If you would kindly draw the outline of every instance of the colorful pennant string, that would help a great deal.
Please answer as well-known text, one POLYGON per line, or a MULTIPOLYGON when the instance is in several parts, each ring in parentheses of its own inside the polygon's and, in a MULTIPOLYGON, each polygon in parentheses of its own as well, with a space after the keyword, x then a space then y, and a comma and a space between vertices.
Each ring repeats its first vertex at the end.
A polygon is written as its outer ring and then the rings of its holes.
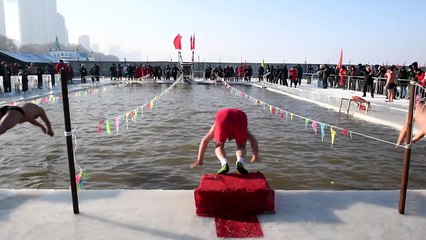
MULTIPOLYGON (((117 88, 122 86, 122 84, 115 84, 113 85, 104 86, 98 87, 93 87, 75 91, 70 93, 69 96, 75 98, 89 95, 93 95, 98 94, 101 88, 103 92, 117 88)), ((30 102, 37 105, 54 104, 59 102, 61 100, 62 102, 62 97, 59 92, 58 94, 54 95, 49 95, 30 100, 29 101, 30 102)), ((8 106, 13 106, 20 102, 23 102, 28 100, 22 100, 20 101, 16 101, 8 102, 8 106)))
MULTIPOLYGON (((183 79, 181 78, 180 78, 171 85, 165 90, 161 93, 139 107, 130 111, 124 113, 113 118, 114 120, 115 118, 115 128, 118 135, 120 124, 121 119, 125 119, 126 127, 128 130, 129 126, 129 120, 130 118, 132 122, 136 122, 138 118, 140 112, 140 118, 143 118, 143 109, 149 110, 149 111, 153 109, 154 105, 154 102, 158 100, 164 95, 170 92, 171 89, 178 83, 183 79)), ((102 130, 101 130, 103 125, 105 125, 105 128, 108 136, 110 135, 111 127, 110 123, 110 119, 103 119, 98 122, 98 134, 100 134, 102 130)))
MULTIPOLYGON (((325 128, 326 126, 330 127, 330 131, 332 146, 334 145, 336 138, 336 133, 335 129, 341 130, 341 133, 345 138, 349 132, 350 139, 352 139, 354 134, 371 139, 397 146, 400 146, 392 142, 364 134, 351 131, 345 128, 342 128, 328 124, 322 123, 312 119, 312 127, 316 135, 317 132, 317 125, 320 124, 321 137, 321 141, 324 141, 325 135, 325 128)), ((291 122, 295 116, 305 120, 305 130, 307 127, 307 125, 311 119, 307 117, 301 116, 297 114, 286 111, 277 107, 273 107, 273 106, 253 97, 241 92, 233 87, 228 83, 223 81, 226 87, 231 90, 229 91, 237 96, 244 96, 249 102, 254 103, 258 106, 263 106, 264 110, 266 110, 266 105, 268 105, 271 113, 273 108, 277 111, 280 111, 280 118, 283 118, 283 112, 285 121, 288 121, 288 115, 289 113, 291 122)))

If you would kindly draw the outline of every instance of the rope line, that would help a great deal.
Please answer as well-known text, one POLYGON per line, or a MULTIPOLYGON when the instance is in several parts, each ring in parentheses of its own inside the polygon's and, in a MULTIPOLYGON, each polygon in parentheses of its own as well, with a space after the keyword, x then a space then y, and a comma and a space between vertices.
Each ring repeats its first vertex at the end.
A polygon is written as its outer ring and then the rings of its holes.
MULTIPOLYGON (((108 118, 98 121, 97 126, 98 130, 98 134, 100 134, 101 130, 101 126, 105 125, 106 126, 107 134, 110 135, 110 131, 111 123, 109 122, 120 121, 124 118, 126 123, 127 128, 128 126, 128 119, 131 118, 135 121, 135 115, 140 112, 141 112, 142 118, 143 116, 144 111, 143 110, 144 106, 149 110, 151 110, 153 106, 154 101, 158 100, 159 99, 166 94, 177 84, 183 80, 182 76, 171 85, 158 95, 153 98, 152 98, 145 103, 141 105, 130 111, 128 111, 124 114, 118 115, 114 118, 108 118)), ((118 128, 116 124, 117 132, 118 135, 118 128)))
MULTIPOLYGON (((356 135, 378 141, 392 145, 396 147, 409 148, 411 148, 411 143, 407 145, 408 144, 398 144, 379 138, 361 133, 344 128, 329 124, 321 122, 314 120, 315 121, 320 124, 322 124, 331 128, 336 129, 343 131, 347 131, 352 139, 352 135, 356 135)), ((259 103, 264 106, 269 105, 270 108, 274 108, 277 109, 282 112, 289 113, 290 113, 290 112, 280 108, 274 106, 261 100, 255 98, 233 87, 229 84, 227 82, 223 81, 223 82, 227 88, 231 88, 231 94, 233 91, 237 93, 236 95, 243 96, 248 99, 252 102, 259 103)), ((311 120, 309 121, 313 121, 309 118, 295 113, 291 113, 293 117, 294 116, 298 118, 303 119, 306 121, 311 120)))

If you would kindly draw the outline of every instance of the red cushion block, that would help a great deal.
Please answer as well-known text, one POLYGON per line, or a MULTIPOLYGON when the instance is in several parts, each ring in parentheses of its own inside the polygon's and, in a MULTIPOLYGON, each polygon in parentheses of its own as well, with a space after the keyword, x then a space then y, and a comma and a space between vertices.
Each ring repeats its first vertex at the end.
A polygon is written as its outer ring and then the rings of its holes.
POLYGON ((196 209, 196 214, 199 216, 219 216, 228 215, 231 213, 236 214, 253 215, 265 213, 274 213, 275 205, 275 196, 274 192, 269 186, 263 174, 259 172, 244 174, 233 174, 233 173, 224 175, 218 174, 204 174, 200 181, 200 186, 195 189, 194 193, 196 209))

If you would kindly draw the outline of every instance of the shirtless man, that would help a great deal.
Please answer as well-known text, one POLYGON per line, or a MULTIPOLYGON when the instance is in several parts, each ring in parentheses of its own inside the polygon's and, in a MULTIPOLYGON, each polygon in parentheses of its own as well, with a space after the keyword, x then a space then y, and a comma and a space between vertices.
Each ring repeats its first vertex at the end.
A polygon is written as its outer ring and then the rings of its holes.
MULTIPOLYGON (((411 140, 413 144, 415 143, 426 135, 426 103, 422 100, 421 100, 415 105, 414 123, 419 127, 419 131, 413 136, 412 140, 411 140)), ((405 139, 406 138, 408 125, 409 123, 407 118, 404 126, 401 130, 397 141, 398 146, 399 144, 400 146, 405 139)))
POLYGON ((54 134, 52 130, 50 122, 45 112, 42 108, 37 105, 30 103, 19 103, 14 106, 5 106, 0 108, 0 135, 1 135, 18 124, 21 123, 28 122, 32 124, 41 128, 44 133, 50 135, 48 136, 53 136, 54 134), (39 116, 42 119, 46 125, 46 128, 36 120, 39 116))
POLYGON ((226 174, 229 170, 229 168, 226 157, 226 153, 224 149, 224 145, 227 139, 230 140, 235 139, 237 146, 236 156, 237 158, 236 167, 239 172, 246 175, 248 172, 244 167, 244 160, 246 156, 246 143, 249 139, 253 155, 251 161, 252 163, 258 160, 259 158, 258 144, 256 139, 249 131, 247 127, 248 125, 247 115, 243 111, 236 109, 222 109, 216 113, 216 117, 214 123, 207 134, 201 140, 199 148, 197 161, 191 165, 191 169, 199 165, 203 165, 203 158, 208 144, 214 137, 216 147, 214 152, 221 163, 222 167, 217 173, 220 174, 226 174))
POLYGON ((388 93, 388 102, 393 102, 394 96, 395 96, 396 84, 396 75, 394 71, 395 70, 395 66, 391 66, 387 71, 386 75, 387 81, 385 87, 387 89, 388 93))

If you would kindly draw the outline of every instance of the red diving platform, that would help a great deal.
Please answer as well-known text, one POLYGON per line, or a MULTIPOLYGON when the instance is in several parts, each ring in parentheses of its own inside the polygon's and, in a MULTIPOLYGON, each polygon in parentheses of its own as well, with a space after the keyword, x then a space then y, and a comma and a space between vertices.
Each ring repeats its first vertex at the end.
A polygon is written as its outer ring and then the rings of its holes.
POLYGON ((218 174, 204 174, 200 181, 200 186, 195 189, 194 193, 196 209, 197 216, 215 217, 217 234, 218 237, 264 237, 256 215, 266 213, 275 213, 275 193, 269 186, 263 174, 259 172, 254 173, 244 174, 233 173, 224 175, 218 174))

